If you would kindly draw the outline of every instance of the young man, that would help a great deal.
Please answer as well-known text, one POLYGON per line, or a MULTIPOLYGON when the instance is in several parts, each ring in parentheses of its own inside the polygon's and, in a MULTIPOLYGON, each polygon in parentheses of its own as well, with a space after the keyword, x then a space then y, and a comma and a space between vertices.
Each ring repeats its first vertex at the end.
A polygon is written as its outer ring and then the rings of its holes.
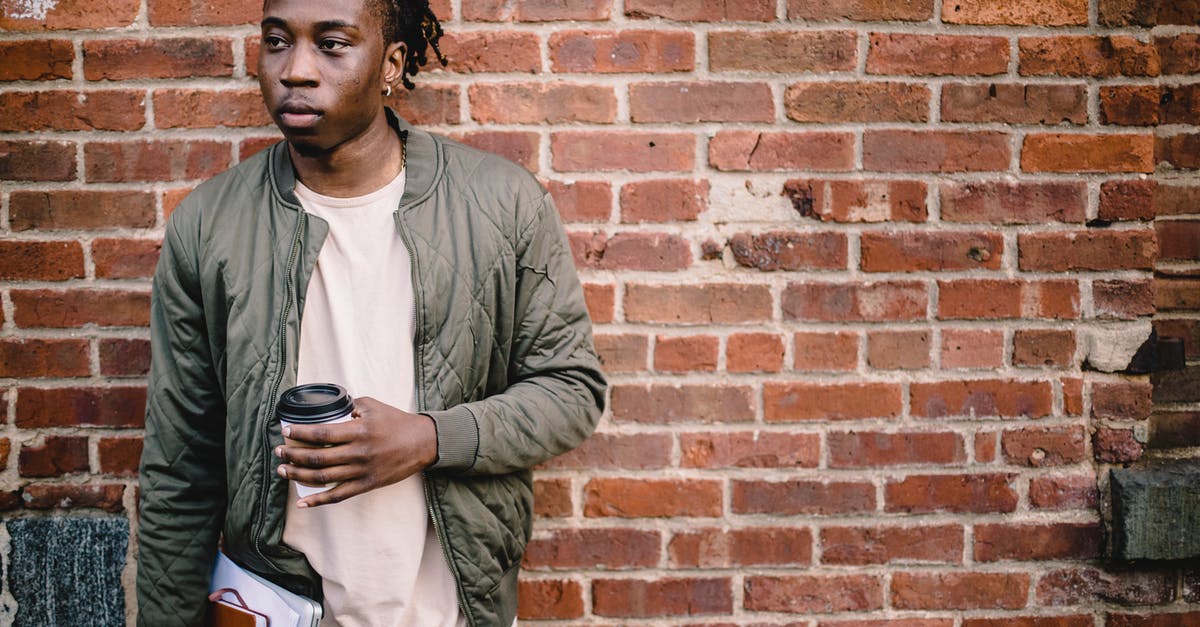
POLYGON ((515 620, 517 575, 532 519, 531 467, 576 446, 591 432, 603 407, 604 387, 579 283, 551 200, 530 174, 506 161, 412 128, 383 106, 383 95, 409 82, 442 32, 425 0, 266 0, 258 74, 266 105, 286 140, 198 187, 174 212, 167 227, 152 300, 152 362, 141 478, 137 595, 141 625, 201 625, 218 542, 237 563, 305 596, 324 600, 327 625, 508 626, 515 620), (355 420, 330 426, 292 426, 287 435, 304 446, 284 445, 274 406, 283 390, 306 381, 338 383, 355 396, 355 420), (329 491, 299 499, 296 483, 338 485, 329 491))

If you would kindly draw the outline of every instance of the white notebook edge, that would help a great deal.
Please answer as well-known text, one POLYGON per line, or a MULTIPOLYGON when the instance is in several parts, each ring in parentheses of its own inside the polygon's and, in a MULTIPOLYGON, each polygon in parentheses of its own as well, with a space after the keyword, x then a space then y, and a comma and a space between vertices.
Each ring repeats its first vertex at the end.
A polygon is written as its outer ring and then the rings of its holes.
POLYGON ((317 627, 320 621, 322 610, 321 605, 315 601, 293 593, 237 565, 222 552, 218 552, 214 568, 210 592, 226 588, 231 588, 237 590, 250 608, 269 617, 271 627, 317 627))

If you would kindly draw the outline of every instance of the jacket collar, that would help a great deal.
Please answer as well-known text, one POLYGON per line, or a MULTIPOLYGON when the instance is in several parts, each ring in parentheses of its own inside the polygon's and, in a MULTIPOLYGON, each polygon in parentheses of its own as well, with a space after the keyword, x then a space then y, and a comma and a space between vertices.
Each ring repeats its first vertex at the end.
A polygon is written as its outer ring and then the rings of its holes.
MULTIPOLYGON (((405 187, 399 207, 406 208, 430 195, 437 181, 443 173, 443 162, 440 145, 431 134, 413 126, 394 112, 390 107, 385 107, 389 124, 405 141, 406 176, 405 187)), ((292 208, 300 209, 300 203, 294 192, 296 177, 286 141, 281 141, 271 148, 270 167, 273 184, 278 195, 292 208)))

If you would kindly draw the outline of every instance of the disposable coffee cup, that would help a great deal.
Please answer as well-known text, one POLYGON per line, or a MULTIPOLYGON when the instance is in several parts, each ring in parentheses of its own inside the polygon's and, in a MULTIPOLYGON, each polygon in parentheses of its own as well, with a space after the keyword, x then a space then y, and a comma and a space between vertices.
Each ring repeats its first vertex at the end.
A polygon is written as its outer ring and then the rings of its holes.
MULTIPOLYGON (((281 426, 327 424, 341 423, 351 420, 354 407, 353 400, 344 388, 335 384, 325 383, 313 383, 294 387, 284 391, 277 404, 277 413, 281 426)), ((295 482, 297 494, 302 498, 331 489, 337 484, 311 485, 295 482)), ((305 447, 310 445, 285 437, 285 443, 289 446, 305 447)))

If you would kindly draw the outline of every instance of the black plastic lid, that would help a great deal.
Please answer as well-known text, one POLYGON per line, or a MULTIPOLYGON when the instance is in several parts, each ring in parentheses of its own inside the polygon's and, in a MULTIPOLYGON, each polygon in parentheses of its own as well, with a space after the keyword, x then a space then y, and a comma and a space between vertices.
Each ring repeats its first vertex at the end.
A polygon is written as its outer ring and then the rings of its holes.
POLYGON ((354 408, 353 400, 344 388, 335 384, 323 383, 316 383, 297 386, 286 390, 282 395, 277 405, 277 413, 281 419, 293 423, 321 423, 350 413, 354 408))

